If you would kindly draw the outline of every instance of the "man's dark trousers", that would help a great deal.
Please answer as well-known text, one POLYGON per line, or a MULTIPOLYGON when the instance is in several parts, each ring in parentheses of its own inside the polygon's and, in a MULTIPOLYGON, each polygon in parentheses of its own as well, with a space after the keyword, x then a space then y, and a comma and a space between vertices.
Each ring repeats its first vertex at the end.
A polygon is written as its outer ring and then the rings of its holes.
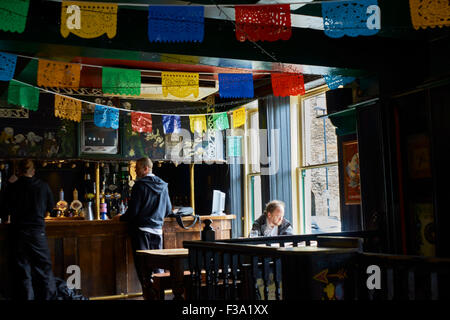
MULTIPOLYGON (((136 250, 142 250, 163 249, 163 240, 162 235, 159 235, 143 231, 136 227, 132 227, 129 234, 131 235, 131 241, 136 270, 137 270, 138 276, 142 285, 143 281, 139 271, 141 267, 139 264, 140 260, 136 258, 136 250)), ((156 269, 152 272, 160 273, 165 271, 160 269, 156 269)))
POLYGON ((12 231, 14 266, 13 264, 14 290, 14 298, 22 300, 51 300, 56 298, 56 288, 55 281, 52 270, 52 266, 48 244, 45 229, 29 227, 21 228, 15 227, 12 231))

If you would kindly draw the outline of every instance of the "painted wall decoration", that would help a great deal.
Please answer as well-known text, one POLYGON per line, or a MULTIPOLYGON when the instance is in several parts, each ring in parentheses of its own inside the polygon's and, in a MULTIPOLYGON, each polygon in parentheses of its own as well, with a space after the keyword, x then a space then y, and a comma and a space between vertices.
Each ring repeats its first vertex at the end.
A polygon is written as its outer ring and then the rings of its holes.
POLYGON ((343 280, 347 278, 347 274, 345 269, 340 269, 335 272, 331 272, 328 268, 322 270, 313 276, 314 280, 319 282, 322 286, 322 300, 344 300, 344 282, 343 280))
POLYGON ((343 154, 344 176, 344 187, 345 205, 351 205, 360 204, 361 200, 360 185, 360 172, 359 159, 358 146, 357 141, 352 141, 348 142, 343 142, 343 154))
POLYGON ((21 126, 9 126, 0 122, 0 157, 13 158, 29 157, 34 158, 63 158, 74 157, 76 153, 76 131, 75 122, 64 120, 59 128, 49 129, 44 127, 38 128, 32 128, 21 126))
POLYGON ((414 179, 427 178, 431 178, 431 169, 430 148, 430 144, 429 137, 423 133, 419 135, 408 136, 407 148, 408 150, 408 169, 410 178, 414 179))
POLYGON ((435 256, 436 252, 435 242, 436 243, 434 216, 432 203, 416 203, 412 205, 417 230, 416 235, 416 247, 417 254, 424 256, 435 256))

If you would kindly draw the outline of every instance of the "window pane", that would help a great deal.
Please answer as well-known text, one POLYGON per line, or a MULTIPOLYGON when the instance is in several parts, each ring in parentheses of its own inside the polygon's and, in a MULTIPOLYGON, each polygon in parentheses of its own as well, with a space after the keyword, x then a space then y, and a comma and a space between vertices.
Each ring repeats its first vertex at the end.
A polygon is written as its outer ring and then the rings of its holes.
POLYGON ((261 189, 261 177, 259 176, 251 176, 250 180, 251 182, 251 188, 250 186, 251 193, 250 197, 251 201, 251 213, 253 218, 253 222, 261 216, 262 212, 262 208, 261 189))
POLYGON ((304 190, 306 233, 333 232, 341 232, 340 217, 339 184, 338 166, 331 166, 326 168, 320 168, 304 170, 303 180, 304 190))
POLYGON ((258 112, 254 112, 250 114, 249 129, 249 154, 250 172, 255 173, 260 172, 260 158, 259 147, 260 149, 259 142, 259 123, 258 112))
POLYGON ((317 118, 318 116, 326 114, 326 97, 324 93, 303 99, 302 101, 303 117, 303 166, 307 166, 312 165, 332 162, 336 162, 338 158, 337 155, 337 138, 334 127, 328 118, 317 118))

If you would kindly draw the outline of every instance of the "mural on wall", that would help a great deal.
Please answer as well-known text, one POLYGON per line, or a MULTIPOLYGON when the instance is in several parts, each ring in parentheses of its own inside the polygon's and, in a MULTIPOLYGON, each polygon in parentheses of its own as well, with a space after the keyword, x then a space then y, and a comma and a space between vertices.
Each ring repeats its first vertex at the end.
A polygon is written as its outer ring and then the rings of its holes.
POLYGON ((58 128, 53 129, 41 128, 31 128, 15 126, 0 126, 0 156, 13 158, 17 157, 48 158, 63 158, 72 157, 76 154, 75 143, 76 128, 74 123, 70 121, 63 121, 62 125, 58 128))
POLYGON ((352 141, 348 142, 343 142, 343 162, 345 170, 344 175, 344 187, 345 205, 351 205, 360 204, 361 200, 360 185, 360 172, 359 159, 358 146, 357 141, 352 141))
POLYGON ((330 273, 328 268, 321 271, 312 277, 313 279, 321 283, 323 287, 322 290, 323 293, 322 300, 344 300, 344 282, 343 280, 347 278, 347 274, 344 269, 340 269, 335 273, 330 273))

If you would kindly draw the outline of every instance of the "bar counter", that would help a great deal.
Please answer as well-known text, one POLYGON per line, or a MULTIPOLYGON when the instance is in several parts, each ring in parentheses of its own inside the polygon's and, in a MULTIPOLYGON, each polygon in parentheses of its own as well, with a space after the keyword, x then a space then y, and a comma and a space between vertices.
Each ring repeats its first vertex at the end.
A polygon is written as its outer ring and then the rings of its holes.
MULTIPOLYGON (((65 280, 70 274, 65 273, 69 265, 78 265, 81 270, 81 291, 84 296, 93 297, 134 293, 142 291, 135 269, 130 241, 127 230, 127 223, 115 220, 96 220, 92 221, 80 220, 67 220, 63 219, 46 220, 46 231, 52 260, 54 275, 65 280)), ((203 226, 197 223, 195 227, 186 230, 178 226, 175 218, 166 218, 163 228, 164 249, 181 248, 183 240, 200 240, 203 226)), ((9 225, 0 224, 0 298, 9 296, 10 277, 7 263, 8 259, 8 253, 7 234, 9 225)), ((213 221, 212 226, 216 232, 216 239, 229 239, 231 235, 231 223, 235 216, 230 214, 223 216, 201 216, 201 222, 209 218, 213 221)), ((186 217, 182 220, 188 225, 192 224, 193 217, 186 217)))

